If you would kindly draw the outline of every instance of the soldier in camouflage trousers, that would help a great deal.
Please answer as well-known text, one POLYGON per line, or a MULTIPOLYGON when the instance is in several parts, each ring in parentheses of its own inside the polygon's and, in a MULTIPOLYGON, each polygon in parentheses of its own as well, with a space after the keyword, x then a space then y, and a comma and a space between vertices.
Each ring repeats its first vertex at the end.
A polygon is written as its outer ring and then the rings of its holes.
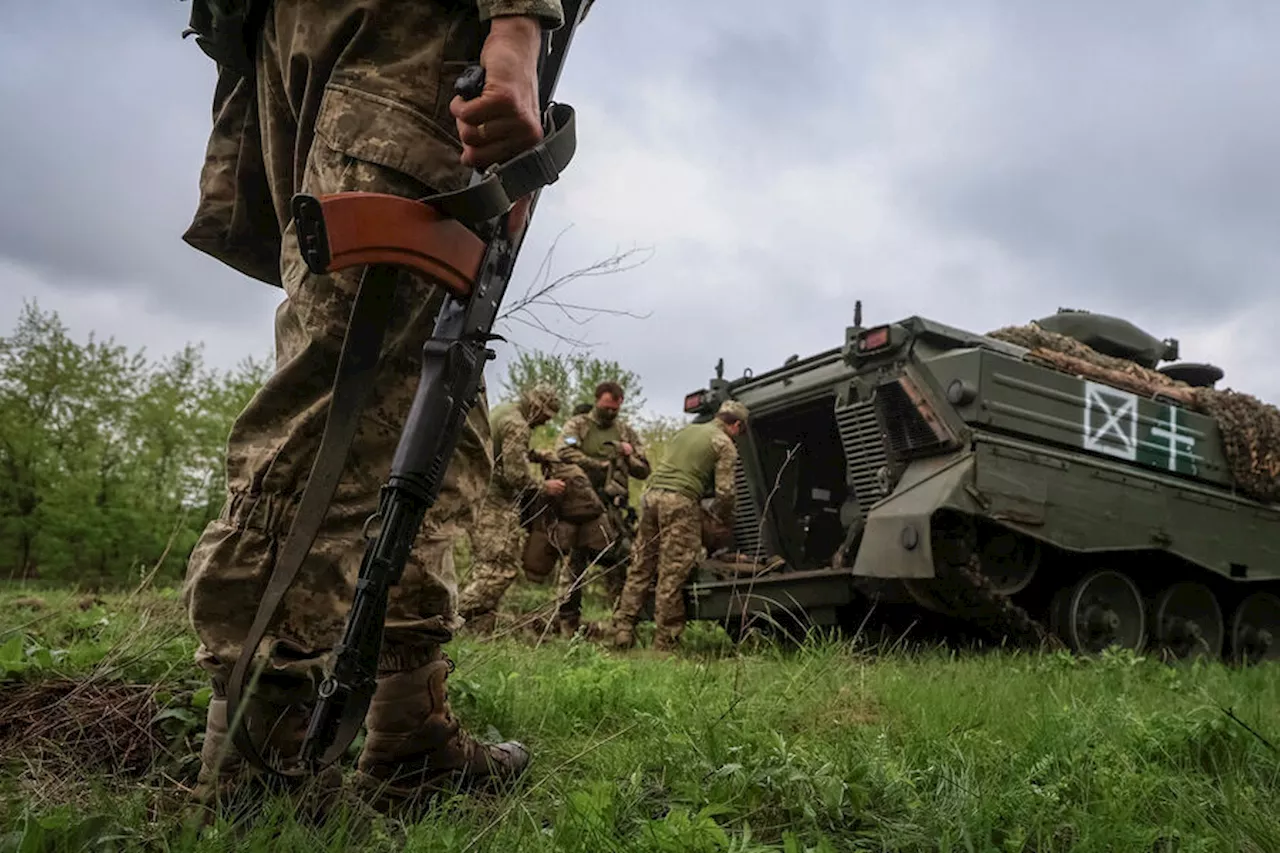
POLYGON ((562 634, 571 636, 580 627, 582 588, 588 577, 588 570, 601 572, 612 605, 620 594, 625 577, 625 563, 630 551, 630 532, 626 515, 630 478, 647 479, 651 469, 637 433, 627 422, 618 420, 617 414, 624 400, 624 390, 615 382, 602 382, 595 390, 595 404, 590 413, 571 417, 564 426, 555 449, 559 461, 582 470, 603 503, 605 511, 595 519, 574 525, 561 522, 557 527, 557 542, 570 556, 560 569, 558 625, 562 634))
POLYGON ((470 580, 459 595, 458 612, 478 632, 492 631, 498 606, 505 592, 518 576, 524 543, 521 507, 534 505, 540 496, 556 497, 564 492, 564 482, 556 479, 535 480, 530 468, 530 445, 532 429, 551 420, 560 411, 561 403, 555 389, 544 383, 523 392, 517 402, 498 405, 490 418, 494 456, 494 472, 476 525, 471 532, 473 564, 470 580))
POLYGON ((622 649, 634 645, 634 627, 656 575, 654 649, 666 651, 676 648, 686 620, 682 591, 702 547, 702 498, 711 493, 710 513, 727 526, 735 504, 734 468, 738 455, 734 440, 747 427, 748 411, 740 402, 730 400, 722 404, 712 421, 683 427, 668 444, 662 461, 650 477, 643 496, 637 544, 613 618, 614 645, 622 649))
MULTIPOLYGON (((226 505, 192 549, 183 596, 199 645, 195 660, 210 676, 215 693, 209 711, 196 798, 203 803, 259 777, 243 764, 227 732, 226 686, 316 456, 330 401, 330 392, 361 269, 316 276, 304 265, 290 211, 292 195, 364 191, 416 198, 465 187, 474 169, 506 160, 542 139, 536 73, 542 31, 565 23, 559 0, 330 0, 326 3, 274 0, 252 40, 253 70, 245 77, 221 66, 214 96, 213 126, 200 181, 200 202, 184 241, 247 275, 282 289, 284 298, 276 312, 276 370, 235 421, 228 441, 226 505), (484 94, 469 102, 453 95, 454 82, 467 66, 482 60, 488 72, 484 94)), ((530 756, 518 742, 490 745, 474 741, 452 714, 444 685, 452 666, 442 650, 458 626, 452 541, 473 523, 492 465, 484 389, 468 416, 441 490, 390 599, 376 690, 366 718, 367 734, 358 762, 357 786, 388 805, 449 784, 512 780, 524 770, 530 756)), ((419 378, 421 354, 444 296, 433 283, 404 272, 398 281, 370 408, 364 413, 324 525, 251 669, 266 661, 258 687, 244 705, 246 724, 277 762, 296 755, 328 654, 341 636, 363 554, 362 526, 374 510, 419 378)))

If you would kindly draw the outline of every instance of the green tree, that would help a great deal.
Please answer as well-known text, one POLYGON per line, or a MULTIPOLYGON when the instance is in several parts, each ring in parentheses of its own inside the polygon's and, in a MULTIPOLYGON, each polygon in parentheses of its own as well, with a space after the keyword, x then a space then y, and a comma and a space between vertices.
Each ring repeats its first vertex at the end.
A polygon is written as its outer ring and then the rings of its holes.
POLYGON ((5 560, 11 576, 30 577, 38 572, 41 553, 83 551, 89 541, 101 539, 93 520, 119 485, 127 438, 121 424, 142 369, 142 362, 111 343, 90 339, 84 346, 74 343, 56 315, 44 315, 33 305, 26 305, 13 335, 0 340, 0 465, 7 473, 5 490, 0 492, 0 538, 4 540, 5 560), (71 529, 64 523, 69 516, 79 519, 71 529))
POLYGON ((167 579, 177 579, 196 535, 220 507, 225 481, 222 458, 231 422, 266 376, 266 364, 250 361, 225 374, 204 368, 199 347, 190 346, 154 364, 109 340, 76 343, 55 314, 44 314, 34 304, 25 306, 12 335, 0 339, 0 575, 76 582, 94 588, 129 583, 140 569, 159 563, 167 579))
POLYGON ((546 382, 556 388, 560 395, 562 404, 561 413, 545 428, 556 432, 569 417, 574 406, 580 402, 593 402, 595 388, 602 381, 614 381, 621 385, 626 393, 620 415, 630 419, 636 418, 645 402, 642 383, 638 375, 632 371, 624 368, 616 361, 596 358, 585 353, 555 354, 534 350, 521 352, 507 365, 507 372, 502 384, 502 399, 512 400, 517 398, 521 390, 540 382, 546 382))

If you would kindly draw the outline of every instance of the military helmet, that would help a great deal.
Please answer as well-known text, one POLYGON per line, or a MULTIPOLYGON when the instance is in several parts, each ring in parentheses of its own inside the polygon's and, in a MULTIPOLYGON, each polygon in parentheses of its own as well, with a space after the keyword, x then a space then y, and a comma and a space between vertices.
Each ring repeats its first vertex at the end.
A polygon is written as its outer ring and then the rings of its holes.
POLYGON ((733 400, 726 400, 720 406, 717 413, 729 414, 737 418, 745 424, 749 419, 749 411, 747 407, 739 401, 733 400))
POLYGON ((522 396, 532 410, 540 410, 549 415, 554 415, 558 413, 561 407, 561 403, 558 392, 550 383, 539 383, 525 390, 522 396))

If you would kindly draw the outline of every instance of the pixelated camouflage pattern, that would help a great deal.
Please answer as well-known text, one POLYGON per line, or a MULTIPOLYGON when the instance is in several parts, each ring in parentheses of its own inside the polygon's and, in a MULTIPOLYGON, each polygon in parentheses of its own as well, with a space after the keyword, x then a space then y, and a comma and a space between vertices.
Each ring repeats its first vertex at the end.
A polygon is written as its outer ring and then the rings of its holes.
POLYGON ((521 407, 531 422, 541 415, 549 420, 555 417, 563 406, 557 389, 549 383, 541 382, 526 389, 520 395, 521 407))
POLYGON ((566 509, 572 504, 584 510, 597 503, 604 509, 600 515, 569 526, 571 533, 560 530, 559 543, 570 550, 570 558, 562 564, 558 583, 561 619, 574 624, 580 613, 583 587, 593 578, 600 578, 612 603, 620 594, 633 535, 626 518, 625 507, 629 494, 629 477, 647 478, 652 471, 639 436, 625 419, 619 418, 606 425, 601 423, 594 408, 589 412, 571 417, 565 424, 555 446, 558 465, 552 466, 554 476, 566 479, 566 492, 561 502, 566 509), (618 451, 618 446, 624 441, 632 445, 632 455, 626 458, 618 451), (588 483, 581 482, 584 474, 588 483))
POLYGON ((213 102, 213 127, 207 146, 199 184, 200 199, 193 220, 181 238, 191 246, 225 263, 245 275, 274 286, 281 287, 279 221, 267 179, 262 150, 261 124, 256 106, 257 94, 253 79, 219 75, 213 102))
MULTIPOLYGON (((362 191, 417 197, 466 185, 470 170, 462 166, 448 106, 453 80, 480 52, 480 27, 475 11, 407 0, 355 0, 326 4, 321 15, 314 4, 276 0, 262 34, 254 90, 237 84, 242 110, 255 111, 260 137, 225 137, 236 125, 215 124, 201 181, 201 198, 193 228, 240 234, 221 244, 231 265, 241 269, 274 252, 286 298, 276 312, 276 370, 234 423, 228 445, 228 500, 219 518, 208 526, 192 552, 183 596, 200 643, 196 661, 218 681, 227 678, 295 511, 323 431, 330 388, 361 270, 320 277, 309 273, 298 253, 288 205, 293 194, 362 191), (276 218, 269 228, 259 219, 236 222, 228 213, 265 196, 276 218)), ((422 346, 430 334, 443 294, 406 273, 397 284, 372 404, 361 420, 341 482, 320 533, 263 646, 276 670, 313 684, 344 623, 363 549, 362 527, 374 509, 417 383, 422 346)), ((429 514, 390 601, 382 665, 389 670, 416 666, 430 646, 448 641, 458 626, 452 541, 472 523, 491 473, 488 412, 483 391, 468 416, 437 503, 429 514)))
POLYGON ((726 414, 731 415, 744 422, 749 421, 750 411, 744 404, 739 401, 730 399, 722 402, 717 411, 717 414, 726 414))
POLYGON ((619 418, 607 426, 600 423, 594 410, 590 413, 574 416, 566 421, 557 440, 555 451, 561 462, 578 465, 598 487, 603 486, 609 494, 625 496, 629 494, 629 478, 646 479, 651 472, 651 467, 638 434, 625 419, 619 418), (616 443, 627 442, 632 446, 632 454, 624 459, 616 450, 616 443), (605 441, 615 441, 615 448, 606 448, 602 446, 605 441), (618 464, 611 464, 616 459, 618 464))
POLYGON ((493 17, 512 15, 536 17, 541 20, 545 28, 552 29, 562 26, 564 22, 564 14, 561 2, 557 0, 477 0, 476 4, 478 8, 481 20, 486 21, 493 17))
POLYGON ((527 415, 517 403, 509 402, 496 406, 490 419, 492 435, 494 462, 493 476, 488 488, 494 499, 500 499, 509 503, 538 488, 539 484, 530 468, 529 455, 532 432, 527 415))
POLYGON ((476 525, 469 531, 473 559, 470 577, 458 597, 458 612, 465 619, 496 610, 505 592, 518 576, 523 553, 525 534, 520 522, 518 510, 511 501, 493 498, 483 501, 476 525))
POLYGON ((648 479, 648 488, 674 491, 694 499, 712 498, 707 510, 726 525, 731 521, 735 500, 734 469, 739 455, 733 439, 727 432, 725 424, 717 418, 705 423, 687 425, 677 432, 668 443, 662 461, 648 479))
POLYGON ((677 646, 686 621, 686 615, 682 591, 702 548, 701 508, 696 500, 680 493, 649 489, 643 497, 635 549, 614 614, 613 630, 617 633, 630 634, 656 577, 654 615, 656 627, 654 648, 669 649, 677 646))
POLYGON ((473 557, 471 574, 459 597, 458 609, 461 616, 470 620, 496 610, 504 594, 518 576, 524 557, 525 531, 521 523, 520 505, 536 498, 547 499, 541 482, 532 472, 530 460, 533 420, 553 416, 559 411, 560 402, 554 388, 539 384, 522 392, 518 401, 503 403, 494 409, 490 420, 494 452, 494 473, 476 525, 470 533, 473 557))

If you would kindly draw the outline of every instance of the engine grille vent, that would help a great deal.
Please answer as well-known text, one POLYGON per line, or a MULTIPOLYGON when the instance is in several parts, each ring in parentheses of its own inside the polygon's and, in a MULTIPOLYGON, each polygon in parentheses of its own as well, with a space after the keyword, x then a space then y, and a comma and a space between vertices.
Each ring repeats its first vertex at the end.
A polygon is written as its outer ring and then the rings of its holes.
POLYGON ((735 549, 740 553, 750 556, 757 556, 760 547, 761 517, 747 482, 741 459, 735 465, 734 473, 735 501, 732 527, 735 549))
POLYGON ((846 480, 852 487, 860 507, 864 513, 881 497, 877 480, 877 473, 887 462, 884 438, 876 413, 875 404, 870 401, 863 401, 835 409, 837 426, 846 460, 846 480))
POLYGON ((895 380, 877 387, 875 398, 877 411, 885 438, 889 455, 896 458, 924 455, 948 447, 948 439, 937 434, 919 410, 900 381, 895 380))

